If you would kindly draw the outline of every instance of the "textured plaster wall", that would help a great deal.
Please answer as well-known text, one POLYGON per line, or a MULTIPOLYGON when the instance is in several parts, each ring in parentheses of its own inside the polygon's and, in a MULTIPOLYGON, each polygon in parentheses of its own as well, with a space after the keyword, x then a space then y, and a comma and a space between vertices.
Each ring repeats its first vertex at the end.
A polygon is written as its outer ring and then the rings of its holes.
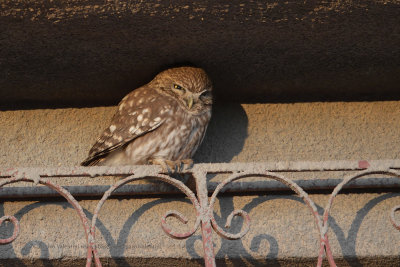
POLYGON ((210 0, 173 2, 160 0, 142 1, 96 1, 88 0, 44 1, 2 0, 0 6, 0 105, 9 108, 21 107, 24 102, 34 106, 89 105, 113 105, 130 90, 149 81, 155 73, 166 66, 188 62, 204 67, 209 73, 215 84, 217 95, 224 101, 232 99, 251 102, 266 101, 332 99, 392 99, 399 96, 400 29, 399 0, 339 1, 290 1, 282 0, 268 1, 222 2, 210 0))
MULTIPOLYGON (((396 159, 400 158, 398 147, 400 147, 400 102, 345 102, 323 103, 269 104, 227 104, 215 107, 214 114, 204 141, 195 158, 195 162, 244 162, 255 161, 320 160, 396 159)), ((86 156, 90 148, 102 130, 106 128, 115 110, 115 107, 100 107, 96 108, 66 109, 26 110, 0 112, 0 142, 2 148, 0 154, 0 166, 67 166, 78 165, 86 156)))
MULTIPOLYGON (((319 238, 313 218, 308 208, 304 205, 299 197, 290 195, 255 195, 251 196, 219 197, 214 209, 217 222, 222 228, 229 213, 235 209, 242 209, 249 213, 253 223, 248 234, 240 240, 225 240, 214 234, 215 250, 219 266, 316 266, 316 259, 319 250, 318 243, 319 238)), ((99 250, 104 266, 178 266, 203 266, 200 230, 187 240, 175 240, 167 236, 160 227, 160 218, 167 210, 176 209, 189 218, 189 226, 179 224, 175 219, 168 219, 175 229, 182 231, 188 230, 194 223, 194 210, 190 203, 180 198, 163 198, 115 199, 107 200, 99 216, 96 235, 99 250)), ((17 217, 21 223, 20 237, 10 244, 0 246, 0 266, 8 266, 12 263, 20 267, 23 262, 29 266, 49 265, 49 260, 56 266, 83 266, 86 255, 84 232, 76 213, 67 202, 47 201, 6 201, 0 204, 1 214, 11 214, 17 217)), ((400 197, 399 193, 370 194, 341 194, 336 200, 331 214, 329 235, 334 255, 338 258, 338 266, 399 266, 400 235, 387 218, 391 209, 399 203, 400 197)), ((97 202, 93 200, 80 201, 90 219, 97 202)), ((328 199, 328 195, 311 195, 318 207, 324 207, 328 199)), ((9 223, 0 228, 0 238, 6 238, 12 230, 9 223)), ((234 219, 231 231, 237 233, 242 225, 242 219, 234 219)))
MULTIPOLYGON (((195 158, 196 162, 238 162, 261 161, 371 159, 399 159, 400 101, 387 102, 349 102, 278 104, 226 104, 215 107, 213 118, 203 144, 195 158)), ((312 215, 306 206, 295 195, 274 195, 270 193, 245 196, 221 196, 215 206, 216 218, 222 227, 231 210, 243 208, 252 217, 252 226, 249 234, 239 241, 230 241, 214 236, 215 248, 218 263, 229 266, 259 265, 268 264, 272 266, 315 266, 318 249, 318 237, 312 215)), ((200 232, 187 240, 173 240, 166 236, 160 228, 160 218, 167 210, 177 209, 190 218, 194 216, 193 208, 187 201, 178 197, 108 199, 100 214, 98 227, 99 251, 105 266, 122 266, 129 264, 136 266, 202 266, 200 232)), ((0 167, 23 166, 66 166, 77 165, 86 155, 98 134, 106 127, 116 107, 96 107, 98 108, 21 110, 0 112, 0 167)), ((16 216, 21 222, 21 233, 19 238, 11 244, 0 246, 0 266, 28 264, 33 266, 53 264, 57 266, 84 265, 85 253, 84 233, 77 215, 70 205, 63 201, 53 200, 20 200, 16 201, 8 200, 0 202, 0 217, 4 214, 16 216)), ((336 199, 330 220, 331 229, 329 235, 339 266, 398 266, 399 262, 399 232, 393 228, 388 218, 390 210, 400 202, 399 193, 365 193, 361 194, 342 194, 336 199)), ((98 200, 80 200, 89 219, 98 200)), ((312 197, 319 207, 325 207, 328 196, 313 193, 312 197)), ((12 229, 11 224, 0 225, 0 238, 8 237, 12 229)), ((107 184, 114 182, 119 178, 93 178, 94 184, 107 184)), ((235 219, 232 231, 237 232, 242 223, 240 219, 235 219)), ((81 185, 87 181, 76 178, 68 184, 81 185)), ((181 230, 186 228, 171 219, 171 223, 181 230)))

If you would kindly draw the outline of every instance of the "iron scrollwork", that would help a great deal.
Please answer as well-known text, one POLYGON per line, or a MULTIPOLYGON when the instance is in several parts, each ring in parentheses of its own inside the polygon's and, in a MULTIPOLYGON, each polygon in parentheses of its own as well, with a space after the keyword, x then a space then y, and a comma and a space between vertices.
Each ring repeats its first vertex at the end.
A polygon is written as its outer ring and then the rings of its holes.
MULTIPOLYGON (((93 262, 97 266, 101 266, 100 257, 96 247, 95 231, 98 215, 103 205, 115 190, 129 183, 145 179, 152 179, 172 185, 185 195, 193 205, 197 218, 188 232, 176 232, 167 222, 167 217, 174 217, 182 223, 188 223, 188 219, 178 211, 172 210, 166 212, 161 218, 161 227, 168 236, 178 239, 188 238, 201 228, 203 243, 205 266, 215 266, 215 255, 212 240, 212 230, 225 239, 240 239, 250 230, 250 215, 243 210, 233 210, 226 219, 225 228, 230 228, 234 216, 241 216, 244 222, 243 226, 239 233, 234 234, 228 232, 218 225, 214 216, 213 208, 218 195, 228 185, 240 179, 251 177, 258 177, 275 180, 285 185, 298 195, 308 207, 314 219, 319 235, 319 249, 317 267, 322 266, 322 262, 325 256, 331 266, 336 266, 331 250, 327 233, 329 228, 328 221, 329 214, 335 198, 344 187, 352 181, 371 174, 384 174, 400 178, 399 166, 400 162, 390 161, 360 161, 358 162, 332 162, 312 163, 302 162, 270 165, 272 164, 196 164, 191 170, 185 171, 192 173, 196 183, 196 194, 180 181, 160 172, 160 168, 156 166, 102 167, 49 168, 32 168, 0 170, 0 188, 6 185, 21 182, 29 182, 46 186, 56 191, 69 202, 78 214, 85 233, 87 245, 87 257, 86 266, 91 266, 93 262), (79 176, 88 176, 93 177, 102 175, 123 175, 127 176, 114 184, 103 194, 94 211, 92 220, 88 219, 79 203, 69 191, 50 180, 58 177, 79 176), (304 189, 291 179, 282 175, 279 171, 347 170, 356 172, 347 176, 333 189, 322 215, 318 211, 316 205, 304 189), (218 184, 210 197, 208 197, 207 180, 206 176, 210 173, 230 173, 230 176, 218 184)), ((0 225, 5 221, 10 221, 14 228, 12 235, 5 239, 0 239, 0 244, 7 244, 13 242, 19 235, 20 223, 14 216, 6 215, 0 218, 0 225)), ((400 208, 400 204, 391 210, 390 219, 394 227, 400 231, 400 224, 395 218, 395 214, 400 208)))

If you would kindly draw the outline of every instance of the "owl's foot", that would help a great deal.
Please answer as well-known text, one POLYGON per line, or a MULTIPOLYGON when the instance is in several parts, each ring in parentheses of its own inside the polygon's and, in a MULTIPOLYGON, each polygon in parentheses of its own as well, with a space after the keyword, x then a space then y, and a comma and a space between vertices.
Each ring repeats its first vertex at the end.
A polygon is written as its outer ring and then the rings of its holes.
POLYGON ((173 173, 180 172, 190 169, 193 165, 193 160, 189 159, 178 160, 174 161, 163 159, 153 159, 149 160, 150 165, 151 164, 156 164, 161 166, 164 172, 168 172, 169 174, 173 173))
POLYGON ((179 162, 180 167, 180 171, 185 171, 192 168, 194 164, 193 160, 191 159, 185 159, 181 160, 178 160, 174 162, 179 162))

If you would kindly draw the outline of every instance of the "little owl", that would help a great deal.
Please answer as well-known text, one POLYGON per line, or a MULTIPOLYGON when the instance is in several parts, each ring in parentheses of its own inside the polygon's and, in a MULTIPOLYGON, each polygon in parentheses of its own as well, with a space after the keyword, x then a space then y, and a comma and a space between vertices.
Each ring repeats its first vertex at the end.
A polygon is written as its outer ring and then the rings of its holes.
POLYGON ((150 82, 126 95, 119 104, 117 112, 113 117, 110 126, 106 128, 89 152, 88 158, 82 162, 82 166, 95 165, 105 165, 109 166, 147 164, 160 164, 164 170, 179 169, 186 165, 192 165, 192 157, 202 141, 211 116, 212 102, 212 83, 203 69, 191 67, 181 67, 166 70, 160 73, 150 82))

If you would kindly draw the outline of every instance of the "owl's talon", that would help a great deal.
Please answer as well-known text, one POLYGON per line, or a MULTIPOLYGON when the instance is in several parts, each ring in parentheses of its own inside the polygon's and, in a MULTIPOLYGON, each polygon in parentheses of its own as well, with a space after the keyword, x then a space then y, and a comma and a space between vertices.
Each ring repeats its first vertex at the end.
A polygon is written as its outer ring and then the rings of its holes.
POLYGON ((176 172, 177 172, 177 167, 174 161, 167 160, 163 159, 152 159, 148 161, 150 165, 151 164, 156 165, 160 165, 162 169, 162 172, 168 173, 170 175, 176 172))
POLYGON ((192 159, 182 159, 184 160, 180 160, 182 168, 181 167, 181 171, 185 171, 191 169, 193 167, 194 163, 192 159))
POLYGON ((167 165, 164 160, 158 159, 150 159, 148 162, 149 164, 154 165, 160 165, 162 169, 162 172, 168 172, 169 174, 169 169, 167 165))
POLYGON ((179 171, 179 168, 175 161, 165 160, 165 162, 168 167, 168 173, 171 174, 175 173, 179 171))
POLYGON ((179 160, 174 161, 162 159, 151 159, 148 164, 159 165, 162 167, 162 172, 166 172, 170 175, 174 173, 181 172, 189 169, 193 167, 193 160, 189 159, 179 160))

